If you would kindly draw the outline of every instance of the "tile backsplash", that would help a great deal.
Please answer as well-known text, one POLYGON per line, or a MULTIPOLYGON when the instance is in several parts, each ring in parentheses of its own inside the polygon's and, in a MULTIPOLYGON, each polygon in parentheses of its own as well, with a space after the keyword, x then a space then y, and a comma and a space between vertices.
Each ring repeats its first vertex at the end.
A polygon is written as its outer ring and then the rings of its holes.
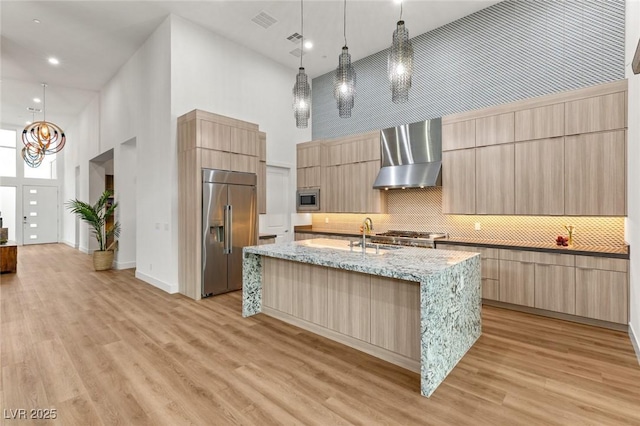
POLYGON ((330 214, 318 213, 312 215, 312 227, 317 230, 357 232, 364 218, 368 216, 372 218, 374 225, 374 232, 382 232, 392 229, 416 231, 446 232, 453 238, 531 242, 536 243, 552 243, 558 235, 568 235, 563 225, 574 225, 574 244, 579 245, 614 247, 624 245, 624 217, 575 217, 553 216, 497 216, 475 215, 443 215, 441 209, 442 187, 389 191, 387 200, 388 204, 388 214, 330 214), (480 230, 475 230, 476 223, 480 224, 480 230))

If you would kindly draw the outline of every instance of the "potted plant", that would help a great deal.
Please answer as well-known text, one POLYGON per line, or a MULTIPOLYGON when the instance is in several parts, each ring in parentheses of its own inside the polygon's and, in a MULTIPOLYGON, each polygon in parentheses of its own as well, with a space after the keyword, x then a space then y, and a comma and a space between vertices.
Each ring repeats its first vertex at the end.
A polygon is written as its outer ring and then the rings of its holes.
POLYGON ((114 257, 114 247, 116 247, 117 240, 115 240, 120 234, 120 222, 115 222, 107 229, 107 220, 116 210, 118 203, 112 201, 112 191, 106 189, 100 197, 96 204, 92 205, 79 200, 69 200, 66 204, 67 208, 81 219, 90 225, 92 232, 95 236, 99 245, 99 249, 93 252, 93 259, 94 269, 98 271, 111 269, 114 257), (109 246, 106 246, 107 241, 110 237, 114 237, 114 240, 109 246))

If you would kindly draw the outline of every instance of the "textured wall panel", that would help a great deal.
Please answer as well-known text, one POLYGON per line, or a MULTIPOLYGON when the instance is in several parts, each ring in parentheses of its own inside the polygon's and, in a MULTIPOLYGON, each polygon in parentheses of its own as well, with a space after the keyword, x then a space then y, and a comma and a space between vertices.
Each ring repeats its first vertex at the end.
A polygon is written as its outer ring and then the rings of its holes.
POLYGON ((553 243, 557 235, 567 235, 564 225, 575 225, 574 240, 576 245, 615 247, 624 246, 624 217, 561 217, 539 216, 496 216, 474 215, 443 215, 441 209, 442 189, 437 187, 418 190, 391 190, 388 194, 388 214, 312 214, 312 225, 314 229, 323 230, 357 232, 364 218, 368 216, 372 218, 375 232, 383 232, 391 229, 427 232, 446 232, 455 238, 540 243, 553 243), (475 231, 474 226, 477 221, 481 224, 481 231, 475 231), (329 224, 325 223, 325 217, 329 217, 329 224))
MULTIPOLYGON (((314 140, 349 135, 398 125, 566 90, 575 89, 624 78, 625 6, 622 0, 600 0, 534 1, 508 0, 413 38, 415 55, 413 84, 408 104, 392 104, 387 74, 387 49, 353 63, 357 74, 357 94, 351 119, 340 119, 332 93, 333 72, 313 79, 312 135, 314 140)), ((405 11, 406 26, 411 32, 411 21, 420 17, 411 17, 410 2, 405 11)))

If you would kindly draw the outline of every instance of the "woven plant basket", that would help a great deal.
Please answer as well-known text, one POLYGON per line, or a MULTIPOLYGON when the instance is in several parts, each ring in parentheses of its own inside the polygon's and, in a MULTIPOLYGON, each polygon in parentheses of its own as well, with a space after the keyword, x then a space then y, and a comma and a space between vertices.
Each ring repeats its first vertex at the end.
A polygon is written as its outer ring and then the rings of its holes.
POLYGON ((105 251, 93 251, 93 263, 95 271, 99 271, 108 270, 112 268, 114 257, 114 250, 107 250, 105 251))

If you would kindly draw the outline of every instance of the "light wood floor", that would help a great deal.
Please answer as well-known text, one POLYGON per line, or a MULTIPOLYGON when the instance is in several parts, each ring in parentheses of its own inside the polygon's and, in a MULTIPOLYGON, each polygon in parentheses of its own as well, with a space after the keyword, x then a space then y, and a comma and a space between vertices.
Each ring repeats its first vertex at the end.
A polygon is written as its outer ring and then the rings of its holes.
MULTIPOLYGON (((132 270, 93 273, 89 257, 62 245, 19 247, 18 275, 1 275, 1 409, 56 408, 58 420, 33 424, 89 425, 94 424, 176 425, 273 424, 352 424, 527 425, 640 424, 640 370, 627 334, 488 307, 483 310, 483 335, 429 400, 420 396, 418 375, 262 315, 247 319, 241 317, 241 294, 235 293, 195 302, 179 295, 169 295, 134 278, 132 270)), ((30 421, 1 419, 4 425, 29 425, 30 421)))

